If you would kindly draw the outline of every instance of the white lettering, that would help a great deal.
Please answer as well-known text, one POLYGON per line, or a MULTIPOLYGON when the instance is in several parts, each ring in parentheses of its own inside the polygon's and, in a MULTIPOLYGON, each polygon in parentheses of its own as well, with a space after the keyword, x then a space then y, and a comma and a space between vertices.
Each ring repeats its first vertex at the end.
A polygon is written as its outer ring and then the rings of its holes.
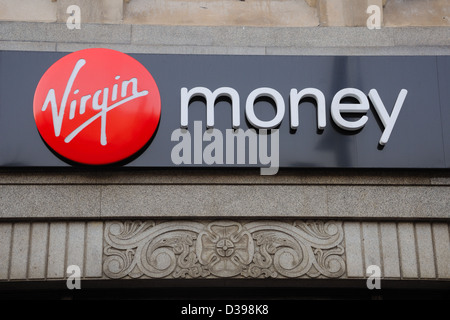
POLYGON ((208 315, 209 318, 213 317, 215 311, 215 307, 199 307, 193 306, 190 304, 189 303, 187 307, 182 307, 181 310, 181 314, 184 315, 208 315))
POLYGON ((239 96, 236 90, 232 88, 226 87, 222 87, 217 89, 213 92, 206 88, 202 87, 196 87, 188 91, 187 88, 181 88, 181 128, 187 128, 188 124, 188 108, 191 98, 199 96, 205 98, 206 102, 207 128, 214 128, 214 107, 215 103, 218 98, 223 96, 227 97, 231 99, 232 113, 232 124, 233 128, 239 128, 240 124, 240 105, 239 96))
POLYGON ((369 109, 369 102, 367 96, 361 91, 357 89, 351 88, 347 88, 341 90, 337 92, 333 99, 331 106, 331 115, 335 123, 341 128, 346 130, 353 131, 361 129, 367 123, 368 117, 363 115, 359 120, 355 121, 347 121, 342 117, 342 113, 366 113, 369 109), (347 104, 349 103, 341 103, 341 100, 347 97, 355 98, 359 103, 347 104))
POLYGON ((380 145, 385 145, 388 141, 393 129, 402 107, 407 95, 408 91, 404 89, 401 90, 395 103, 391 116, 390 117, 376 89, 372 89, 369 93, 369 97, 372 102, 377 113, 385 128, 379 142, 380 145))
POLYGON ((99 104, 99 97, 103 90, 99 90, 94 94, 92 108, 95 110, 101 110, 100 115, 101 113, 100 119, 101 117, 101 145, 105 145, 107 144, 106 131, 106 115, 107 111, 108 95, 109 89, 104 87, 103 92, 103 100, 101 104, 99 104))
POLYGON ((252 91, 247 98, 246 105, 246 115, 247 119, 255 128, 264 129, 269 129, 276 128, 282 122, 285 112, 285 104, 281 94, 277 91, 271 88, 259 88, 252 91), (276 110, 277 108, 276 115, 271 121, 263 121, 257 118, 254 112, 254 106, 255 100, 259 98, 264 96, 272 99, 275 102, 276 110))
POLYGON ((80 115, 84 114, 86 109, 86 104, 88 100, 93 96, 89 95, 86 95, 81 98, 80 111, 80 115))
POLYGON ((317 126, 319 130, 323 130, 326 125, 326 112, 325 97, 323 93, 319 90, 314 88, 306 88, 299 92, 295 89, 291 89, 290 95, 291 125, 291 129, 297 129, 299 125, 299 113, 298 108, 299 104, 303 98, 312 98, 316 100, 317 106, 317 126))
POLYGON ((127 80, 122 82, 121 97, 123 98, 127 96, 128 86, 131 82, 132 84, 132 95, 134 95, 138 94, 137 87, 138 86, 138 82, 137 78, 133 78, 129 80, 127 80))
MULTIPOLYGON (((113 90, 111 100, 113 101, 117 100, 118 90, 118 86, 119 86, 118 84, 114 84, 113 86, 113 90)), ((115 79, 116 80, 120 79, 120 76, 116 76, 115 79)))
MULTIPOLYGON (((391 115, 389 115, 377 91, 373 88, 369 93, 369 98, 360 90, 353 88, 346 88, 337 92, 331 101, 331 118, 342 130, 355 131, 363 128, 369 119, 366 114, 370 108, 369 99, 373 104, 376 112, 385 127, 379 141, 379 145, 384 145, 388 142, 408 92, 406 89, 401 89, 391 115), (341 101, 346 98, 356 99, 355 103, 348 103, 341 101), (356 120, 344 119, 345 113, 354 118, 361 114, 356 120)), ((282 122, 285 112, 285 103, 280 93, 272 88, 263 88, 254 89, 248 96, 246 102, 245 115, 250 124, 256 129, 272 129, 278 127, 282 122), (276 109, 276 116, 271 121, 263 121, 257 118, 254 110, 255 102, 259 97, 268 97, 274 101, 276 109)), ((187 128, 188 120, 188 107, 191 97, 201 96, 206 99, 208 128, 214 128, 214 104, 217 98, 223 95, 228 95, 231 99, 233 114, 233 128, 237 127, 239 123, 239 94, 233 88, 220 88, 212 92, 208 89, 203 87, 197 87, 188 91, 186 87, 181 89, 181 128, 187 128)), ((324 130, 327 124, 326 115, 326 102, 323 92, 314 88, 306 88, 302 90, 290 89, 290 128, 296 130, 299 125, 299 106, 304 98, 311 98, 315 100, 317 108, 317 130, 324 130)), ((234 162, 234 144, 233 139, 227 139, 230 144, 229 150, 227 145, 226 164, 234 162)), ((245 138, 252 139, 252 131, 245 131, 244 138, 241 131, 227 131, 227 136, 243 137, 245 142, 245 138)), ((195 141, 196 149, 194 159, 194 164, 202 164, 202 152, 197 152, 200 144, 200 138, 195 141)), ((238 163, 242 164, 245 160, 238 158, 238 163)), ((238 139, 238 149, 243 143, 238 139)), ((252 156, 250 163, 256 160, 252 156)))
POLYGON ((81 68, 86 64, 86 60, 80 59, 76 64, 70 76, 65 89, 59 110, 56 102, 55 89, 50 89, 48 93, 41 111, 46 111, 48 104, 51 104, 52 113, 52 117, 54 126, 55 136, 58 137, 60 136, 61 129, 68 96, 70 92, 76 77, 81 68))

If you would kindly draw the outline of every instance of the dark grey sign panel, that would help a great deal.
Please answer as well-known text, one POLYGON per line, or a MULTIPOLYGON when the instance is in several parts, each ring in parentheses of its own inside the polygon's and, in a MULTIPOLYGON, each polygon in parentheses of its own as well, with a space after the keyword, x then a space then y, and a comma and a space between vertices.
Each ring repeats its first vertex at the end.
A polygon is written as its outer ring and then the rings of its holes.
POLYGON ((450 57, 437 57, 437 65, 440 97, 441 111, 441 119, 443 130, 443 134, 444 148, 446 163, 446 167, 450 169, 450 57))
MULTIPOLYGON (((175 167, 171 157, 172 150, 178 142, 171 141, 171 134, 180 127, 180 88, 205 87, 212 91, 221 87, 231 87, 239 93, 240 106, 241 129, 246 130, 253 127, 246 119, 245 106, 248 95, 257 88, 267 87, 278 91, 283 98, 286 108, 283 120, 279 126, 279 155, 280 167, 375 168, 450 168, 450 57, 383 56, 379 57, 335 56, 260 56, 170 55, 130 54, 147 68, 154 78, 160 91, 162 108, 159 128, 150 145, 137 157, 125 166, 130 167, 175 167), (389 116, 402 89, 408 92, 388 141, 383 147, 378 143, 384 131, 384 126, 372 102, 366 115, 368 119, 364 127, 356 131, 344 130, 333 121, 330 112, 332 100, 336 93, 345 88, 355 88, 368 95, 371 89, 376 89, 389 116), (306 88, 316 88, 324 94, 326 109, 326 127, 322 130, 317 129, 317 108, 314 99, 304 99, 299 107, 299 126, 296 130, 290 129, 290 89, 302 90, 306 88)), ((50 66, 66 54, 43 52, 11 52, 5 51, 0 53, 0 167, 33 167, 70 166, 50 151, 40 137, 33 119, 33 98, 36 87, 41 77, 50 66)), ((226 99, 217 99, 215 110, 215 128, 224 133, 232 127, 231 103, 226 99)), ((206 131, 206 111, 204 99, 192 99, 190 104, 188 130, 193 135, 194 121, 201 121, 206 131)), ((274 102, 270 99, 256 99, 254 110, 259 119, 269 121, 275 116, 274 102)), ((214 164, 211 166, 233 166, 237 167, 254 166, 247 164, 214 164)), ((203 163, 180 166, 208 166, 203 163)), ((353 120, 359 118, 346 115, 346 119, 353 120)), ((209 143, 203 142, 202 149, 209 143)))

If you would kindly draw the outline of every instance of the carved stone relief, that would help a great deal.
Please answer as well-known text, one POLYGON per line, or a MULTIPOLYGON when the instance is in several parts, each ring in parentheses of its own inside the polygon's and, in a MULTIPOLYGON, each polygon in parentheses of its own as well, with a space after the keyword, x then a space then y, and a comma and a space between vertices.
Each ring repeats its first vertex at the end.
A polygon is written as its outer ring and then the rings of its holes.
POLYGON ((320 221, 297 221, 293 222, 265 221, 246 222, 226 221, 172 221, 168 222, 140 221, 109 222, 105 224, 103 270, 105 276, 111 278, 281 278, 314 278, 318 277, 339 278, 345 273, 342 223, 333 221, 320 221))

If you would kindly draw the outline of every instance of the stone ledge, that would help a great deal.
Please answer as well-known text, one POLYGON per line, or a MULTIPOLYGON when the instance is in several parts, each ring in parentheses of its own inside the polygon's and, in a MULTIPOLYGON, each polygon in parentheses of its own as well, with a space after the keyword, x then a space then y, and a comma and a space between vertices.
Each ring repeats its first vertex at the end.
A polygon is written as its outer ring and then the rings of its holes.
POLYGON ((204 184, 173 184, 135 185, 124 184, 120 185, 0 185, 0 220, 17 219, 84 219, 139 218, 154 217, 163 218, 222 218, 227 217, 284 218, 305 217, 309 218, 382 219, 406 220, 411 219, 449 221, 450 214, 449 186, 353 185, 260 185, 243 184, 231 185, 220 184, 216 185, 204 184))
POLYGON ((105 171, 82 170, 73 168, 57 169, 14 169, 0 168, 0 185, 126 185, 147 185, 170 184, 187 185, 196 184, 215 185, 219 184, 232 185, 250 184, 255 185, 396 185, 407 186, 450 185, 450 173, 446 170, 397 170, 375 169, 370 170, 362 169, 347 170, 333 169, 285 169, 281 168, 275 176, 261 176, 258 169, 219 169, 203 168, 199 169, 185 168, 176 168, 170 169, 162 168, 127 170, 123 168, 117 170, 105 171))
MULTIPOLYGON (((100 24, 83 24, 81 30, 68 30, 64 23, 0 22, 0 41, 34 42, 38 43, 45 42, 57 43, 64 48, 63 44, 77 44, 89 46, 93 44, 104 45, 121 45, 125 52, 140 51, 144 48, 159 47, 180 47, 247 48, 358 48, 364 47, 373 48, 386 48, 399 46, 406 47, 450 47, 450 27, 417 27, 383 28, 379 30, 370 30, 364 27, 230 27, 224 26, 220 27, 139 25, 117 24, 104 25, 100 24), (129 45, 130 51, 126 49, 129 45)), ((67 46, 65 50, 70 50, 71 46, 67 46)))
POLYGON ((410 46, 356 47, 256 47, 231 46, 190 46, 186 45, 178 46, 173 45, 123 44, 91 43, 64 43, 42 42, 18 41, 0 41, 0 50, 11 51, 27 51, 72 52, 89 48, 106 48, 115 50, 130 54, 184 54, 207 55, 279 55, 312 56, 327 56, 331 55, 338 56, 382 56, 386 55, 395 56, 408 56, 412 55, 425 56, 435 56, 450 55, 450 46, 410 46))
POLYGON ((50 42, 41 42, 25 41, 21 41, 7 40, 5 41, 0 41, 0 50, 11 51, 44 51, 51 52, 56 51, 57 45, 56 43, 50 42))
POLYGON ((77 186, 61 186, 56 185, 36 186, 15 185, 17 186, 0 186, 0 217, 5 218, 43 218, 47 219, 56 218, 73 218, 77 217, 82 218, 100 218, 100 207, 101 191, 98 187, 81 185, 77 186))
POLYGON ((43 42, 62 43, 80 42, 89 43, 115 43, 119 44, 130 43, 132 25, 116 24, 105 25, 97 24, 83 24, 81 30, 69 30, 65 23, 49 23, 27 22, 8 22, 0 21, 0 41, 8 41, 35 42, 39 43, 43 42))
POLYGON ((450 27, 418 27, 384 28, 377 30, 370 30, 364 27, 319 27, 313 28, 309 27, 301 28, 263 27, 205 27, 155 26, 133 25, 132 30, 132 44, 173 45, 242 46, 255 47, 261 46, 270 47, 383 47, 400 45, 407 46, 450 46, 450 27))
POLYGON ((132 53, 140 54, 144 53, 149 54, 198 54, 221 55, 266 55, 266 47, 250 47, 202 46, 192 46, 184 45, 180 46, 172 45, 151 45, 145 44, 141 45, 137 44, 108 44, 64 43, 56 43, 56 51, 61 52, 72 52, 89 48, 107 48, 131 54, 132 53))
POLYGON ((310 47, 312 48, 304 47, 270 47, 266 48, 266 55, 318 55, 316 56, 325 55, 346 56, 350 55, 363 56, 409 56, 413 55, 424 56, 431 56, 450 55, 450 46, 404 46, 368 47, 364 46, 362 47, 310 47))
POLYGON ((160 185, 158 186, 105 186, 102 192, 102 217, 108 218, 115 217, 143 217, 147 216, 168 217, 241 217, 242 215, 256 217, 298 217, 296 216, 323 218, 363 218, 406 219, 410 218, 419 219, 450 219, 450 202, 448 196, 450 188, 441 186, 437 187, 371 186, 286 186, 273 185, 250 186, 240 185, 233 186, 213 185, 182 185, 178 186, 160 185), (247 195, 244 199, 241 194, 247 195))
MULTIPOLYGON (((151 26, 133 25, 132 40, 132 44, 146 44, 159 45, 163 44, 178 45, 224 46, 273 47, 322 47, 326 46, 330 47, 339 46, 345 47, 360 46, 389 46, 394 45, 394 40, 392 34, 393 30, 389 28, 373 31, 366 28, 327 27, 319 28, 292 28, 270 27, 190 27, 168 26, 151 26)), ((440 41, 440 45, 445 45, 440 41)))

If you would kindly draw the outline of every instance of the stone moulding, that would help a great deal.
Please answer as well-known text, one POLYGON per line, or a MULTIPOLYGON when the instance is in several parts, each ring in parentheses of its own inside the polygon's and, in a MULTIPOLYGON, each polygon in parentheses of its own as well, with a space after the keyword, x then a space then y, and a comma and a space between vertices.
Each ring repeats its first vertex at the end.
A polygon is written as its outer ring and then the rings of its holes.
POLYGON ((164 278, 168 279, 189 278, 338 278, 345 274, 343 235, 342 223, 334 221, 308 221, 287 222, 271 221, 252 221, 248 222, 228 221, 174 221, 158 223, 154 221, 114 221, 105 223, 104 242, 103 272, 106 277, 115 279, 124 278, 164 278))

